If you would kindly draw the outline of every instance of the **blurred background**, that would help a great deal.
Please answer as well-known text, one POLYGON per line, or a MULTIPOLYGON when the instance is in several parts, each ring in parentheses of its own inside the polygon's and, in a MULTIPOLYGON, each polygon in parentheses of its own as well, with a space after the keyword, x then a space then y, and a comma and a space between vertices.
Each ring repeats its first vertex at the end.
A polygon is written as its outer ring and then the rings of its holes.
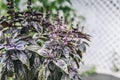
MULTIPOLYGON (((120 0, 75 0, 77 1, 72 0, 73 5, 75 9, 79 12, 79 14, 85 17, 86 18, 83 25, 85 26, 85 32, 86 32, 92 36, 91 39, 90 46, 87 50, 86 54, 84 54, 84 61, 86 66, 90 66, 92 65, 97 68, 95 69, 100 72, 103 72, 111 74, 110 72, 115 72, 115 73, 119 72, 120 66, 120 34, 119 36, 120 30, 120 0)), ((120 77, 120 74, 117 75, 120 77)))
MULTIPOLYGON (((43 8, 44 12, 49 5, 49 7, 52 13, 51 16, 57 12, 59 11, 59 14, 67 19, 68 23, 73 17, 74 19, 74 23, 72 24, 76 25, 77 23, 82 26, 84 26, 84 31, 92 36, 91 39, 90 45, 87 49, 86 53, 85 53, 83 58, 84 64, 81 64, 80 72, 83 77, 83 80, 120 80, 120 79, 117 78, 120 78, 120 33, 120 0, 32 0, 33 4, 32 6, 33 6, 36 11, 39 10, 39 7, 43 6, 44 10, 43 8)), ((16 5, 16 11, 21 10, 21 11, 26 10, 26 4, 27 0, 15 0, 16 5)), ((5 6, 6 1, 4 0, 0 0, 0 17, 4 15, 6 15, 7 9, 6 4, 5 6)))

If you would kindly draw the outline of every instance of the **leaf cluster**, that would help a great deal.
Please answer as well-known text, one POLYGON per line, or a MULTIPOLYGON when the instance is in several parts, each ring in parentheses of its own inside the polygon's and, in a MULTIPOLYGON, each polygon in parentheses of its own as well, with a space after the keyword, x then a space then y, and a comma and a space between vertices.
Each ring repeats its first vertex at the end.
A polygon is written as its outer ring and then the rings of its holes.
POLYGON ((46 9, 46 13, 40 12, 35 12, 31 7, 31 0, 28 0, 27 7, 27 11, 21 12, 15 12, 14 9, 13 0, 7 0, 8 2, 8 15, 6 16, 1 17, 0 22, 1 25, 0 30, 0 47, 1 63, 0 76, 0 80, 8 80, 9 77, 12 77, 13 80, 80 80, 80 78, 79 74, 77 70, 79 68, 81 60, 82 60, 82 55, 86 50, 86 45, 88 45, 87 41, 89 41, 89 35, 84 33, 83 32, 83 31, 78 28, 71 25, 67 25, 66 21, 62 18, 59 18, 57 14, 53 20, 50 19, 50 11, 46 9))

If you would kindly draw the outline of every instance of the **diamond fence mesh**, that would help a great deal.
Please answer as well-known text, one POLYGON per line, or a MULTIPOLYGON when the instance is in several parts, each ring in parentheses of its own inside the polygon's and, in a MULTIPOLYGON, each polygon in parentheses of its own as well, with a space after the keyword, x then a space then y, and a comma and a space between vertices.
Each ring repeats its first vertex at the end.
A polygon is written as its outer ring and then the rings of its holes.
MULTIPOLYGON (((90 46, 87 50, 86 54, 84 54, 84 58, 83 59, 85 63, 85 65, 95 65, 97 70, 100 71, 107 72, 112 71, 110 72, 115 72, 120 73, 119 71, 120 67, 120 0, 72 0, 73 5, 74 7, 78 12, 78 13, 86 18, 86 20, 84 24, 85 28, 85 32, 89 33, 92 37, 91 38, 90 46)), ((120 75, 119 76, 120 78, 120 75)))

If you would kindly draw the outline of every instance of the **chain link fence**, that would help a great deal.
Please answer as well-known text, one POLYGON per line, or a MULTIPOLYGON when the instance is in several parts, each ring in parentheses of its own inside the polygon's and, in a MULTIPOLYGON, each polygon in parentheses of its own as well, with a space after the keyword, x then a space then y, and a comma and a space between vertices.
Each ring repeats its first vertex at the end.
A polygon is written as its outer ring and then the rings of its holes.
POLYGON ((116 75, 119 77, 120 77, 120 70, 119 72, 120 66, 120 0, 72 0, 73 5, 76 10, 77 10, 79 14, 85 17, 86 19, 85 23, 83 23, 85 27, 85 32, 89 33, 92 37, 91 38, 90 46, 87 50, 86 54, 84 54, 84 58, 83 59, 85 64, 82 66, 88 65, 86 66, 90 66, 94 65, 95 66, 97 71, 100 72, 107 73, 111 74, 116 75))

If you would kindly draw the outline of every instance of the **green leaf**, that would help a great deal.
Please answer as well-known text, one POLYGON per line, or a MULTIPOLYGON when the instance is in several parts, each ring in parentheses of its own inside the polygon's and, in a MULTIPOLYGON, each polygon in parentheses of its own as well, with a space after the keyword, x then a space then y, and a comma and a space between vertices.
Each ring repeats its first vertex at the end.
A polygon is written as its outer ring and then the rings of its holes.
POLYGON ((19 8, 19 6, 20 0, 15 0, 15 6, 18 10, 19 8))
POLYGON ((72 4, 71 0, 66 0, 68 3, 72 5, 72 4))
POLYGON ((60 4, 62 4, 66 1, 64 0, 57 0, 57 2, 60 4))
POLYGON ((8 77, 7 80, 13 80, 13 77, 8 77))
POLYGON ((66 73, 68 74, 68 70, 67 65, 65 61, 61 59, 59 59, 55 61, 54 59, 53 63, 66 73))

